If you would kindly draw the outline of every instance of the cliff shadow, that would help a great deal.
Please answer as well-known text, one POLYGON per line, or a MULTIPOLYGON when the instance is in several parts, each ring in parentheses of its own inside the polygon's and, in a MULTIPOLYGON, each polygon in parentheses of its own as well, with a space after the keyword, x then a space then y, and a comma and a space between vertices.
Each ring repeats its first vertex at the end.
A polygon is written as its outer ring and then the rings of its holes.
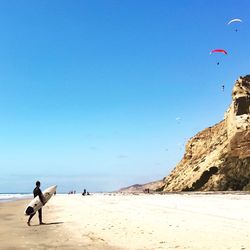
POLYGON ((187 187, 182 190, 183 191, 198 191, 200 189, 207 183, 211 176, 217 173, 219 169, 217 168, 219 167, 214 166, 212 167, 210 167, 209 170, 204 171, 200 177, 197 181, 193 183, 191 188, 187 187))

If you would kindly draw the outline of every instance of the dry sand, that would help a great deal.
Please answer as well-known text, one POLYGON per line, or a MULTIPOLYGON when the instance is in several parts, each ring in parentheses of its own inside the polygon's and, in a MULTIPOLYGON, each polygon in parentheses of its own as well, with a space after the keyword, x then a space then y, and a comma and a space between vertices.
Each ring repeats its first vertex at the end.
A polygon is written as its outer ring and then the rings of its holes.
POLYGON ((23 211, 28 201, 19 201, 4 203, 0 203, 0 249, 100 249, 190 249, 199 250, 214 249, 218 250, 225 249, 241 250, 250 249, 250 195, 226 194, 207 195, 195 194, 147 195, 112 195, 96 194, 91 196, 71 195, 58 195, 52 198, 43 209, 44 220, 47 224, 39 227, 37 215, 33 219, 31 228, 26 225, 27 217, 23 216, 23 211))

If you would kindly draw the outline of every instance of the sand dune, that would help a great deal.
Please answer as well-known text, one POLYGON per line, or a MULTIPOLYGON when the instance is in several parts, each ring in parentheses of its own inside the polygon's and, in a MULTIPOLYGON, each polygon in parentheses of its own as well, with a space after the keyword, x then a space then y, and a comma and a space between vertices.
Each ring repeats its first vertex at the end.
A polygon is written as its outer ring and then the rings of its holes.
POLYGON ((31 227, 26 226, 26 218, 23 214, 23 210, 27 201, 22 201, 0 204, 1 224, 0 232, 1 238, 0 249, 203 249, 250 249, 250 195, 235 195, 231 194, 223 195, 187 195, 183 194, 159 195, 105 195, 97 194, 92 196, 70 195, 57 195, 43 208, 44 220, 48 225, 38 226, 37 216, 35 216, 31 227))

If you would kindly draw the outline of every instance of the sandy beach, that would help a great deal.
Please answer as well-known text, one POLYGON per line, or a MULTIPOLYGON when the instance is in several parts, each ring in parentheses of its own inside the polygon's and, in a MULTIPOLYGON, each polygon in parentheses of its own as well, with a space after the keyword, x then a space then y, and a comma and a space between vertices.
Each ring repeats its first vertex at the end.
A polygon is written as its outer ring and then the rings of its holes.
POLYGON ((196 249, 236 249, 250 249, 250 195, 228 194, 187 194, 151 195, 96 194, 88 196, 77 195, 58 195, 52 198, 43 209, 43 217, 46 225, 39 226, 37 216, 33 217, 31 228, 26 225, 27 218, 23 213, 25 206, 29 201, 21 200, 12 202, 0 203, 0 234, 1 240, 0 249, 196 249))

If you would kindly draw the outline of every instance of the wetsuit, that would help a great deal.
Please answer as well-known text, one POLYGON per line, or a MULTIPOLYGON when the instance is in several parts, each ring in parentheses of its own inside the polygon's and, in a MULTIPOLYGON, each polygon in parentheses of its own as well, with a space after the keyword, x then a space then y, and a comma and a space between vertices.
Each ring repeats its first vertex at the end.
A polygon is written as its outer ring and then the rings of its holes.
MULTIPOLYGON (((37 196, 39 196, 40 201, 43 203, 44 200, 42 192, 39 187, 36 187, 33 191, 34 198, 37 196)), ((42 222, 42 209, 41 207, 38 211, 40 225, 42 222)), ((32 218, 35 214, 36 213, 32 214, 31 214, 28 221, 30 222, 32 218)))
POLYGON ((42 192, 39 187, 36 187, 33 191, 34 199, 36 196, 40 196, 39 197, 42 203, 43 201, 43 196, 42 192))

